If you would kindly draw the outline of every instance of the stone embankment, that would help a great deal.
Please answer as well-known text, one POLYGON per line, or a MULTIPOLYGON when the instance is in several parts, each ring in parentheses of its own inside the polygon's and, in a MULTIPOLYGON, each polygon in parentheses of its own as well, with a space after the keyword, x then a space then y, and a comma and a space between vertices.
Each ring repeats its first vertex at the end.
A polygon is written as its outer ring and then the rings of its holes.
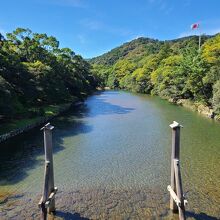
POLYGON ((217 119, 217 117, 215 117, 215 114, 212 108, 208 108, 210 107, 204 105, 200 103, 196 103, 191 101, 192 100, 184 99, 180 99, 176 100, 172 99, 169 99, 169 102, 174 103, 178 105, 180 105, 197 112, 205 116, 213 119, 217 119))

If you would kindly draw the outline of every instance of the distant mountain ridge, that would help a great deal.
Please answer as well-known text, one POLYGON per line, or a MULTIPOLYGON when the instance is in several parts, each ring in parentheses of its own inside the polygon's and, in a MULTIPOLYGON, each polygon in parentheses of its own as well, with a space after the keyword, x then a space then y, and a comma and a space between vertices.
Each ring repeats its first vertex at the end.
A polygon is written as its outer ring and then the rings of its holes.
MULTIPOLYGON (((145 56, 147 56, 151 54, 155 54, 160 51, 160 47, 165 44, 163 43, 167 43, 175 47, 183 48, 191 41, 198 41, 198 36, 186 36, 188 37, 177 38, 179 39, 167 40, 163 41, 155 39, 142 37, 132 40, 112 49, 112 50, 101 55, 90 59, 89 61, 91 64, 108 65, 114 65, 118 60, 123 59, 138 61, 145 56)), ((215 36, 206 35, 202 35, 202 43, 208 39, 215 36)))

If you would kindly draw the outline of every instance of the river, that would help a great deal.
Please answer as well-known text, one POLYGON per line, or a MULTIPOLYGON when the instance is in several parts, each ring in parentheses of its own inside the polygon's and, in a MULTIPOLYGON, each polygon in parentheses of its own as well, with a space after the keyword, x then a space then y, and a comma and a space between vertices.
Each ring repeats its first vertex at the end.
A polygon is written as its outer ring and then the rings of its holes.
MULTIPOLYGON (((211 220, 220 219, 220 123, 213 121, 185 108, 171 104, 157 97, 120 91, 107 91, 97 93, 88 98, 82 105, 57 118, 50 123, 56 127, 53 132, 55 184, 58 188, 58 193, 56 197, 57 219, 178 219, 177 215, 172 216, 169 210, 169 194, 166 189, 170 182, 171 129, 169 125, 174 120, 179 122, 185 127, 181 129, 181 170, 183 182, 183 188, 188 200, 187 213, 188 219, 204 219, 211 220)), ((41 196, 43 183, 44 161, 43 134, 38 128, 26 134, 0 145, 0 219, 39 219, 37 204, 41 196)))

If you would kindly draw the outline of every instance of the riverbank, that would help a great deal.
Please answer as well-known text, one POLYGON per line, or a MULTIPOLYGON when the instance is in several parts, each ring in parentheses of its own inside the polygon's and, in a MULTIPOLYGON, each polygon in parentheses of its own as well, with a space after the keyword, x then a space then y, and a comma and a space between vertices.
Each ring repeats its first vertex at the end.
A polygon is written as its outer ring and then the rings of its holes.
POLYGON ((171 103, 182 106, 191 110, 194 111, 198 112, 198 113, 211 119, 214 119, 219 121, 220 119, 219 115, 217 115, 215 114, 213 109, 203 104, 196 102, 194 102, 188 99, 179 99, 177 100, 164 98, 167 100, 171 103))
MULTIPOLYGON (((77 105, 81 104, 82 101, 78 98, 75 99, 70 103, 63 104, 58 106, 49 106, 47 107, 45 112, 45 116, 38 117, 30 119, 21 119, 14 123, 16 128, 4 133, 0 135, 0 143, 4 142, 5 141, 18 135, 22 134, 42 125, 46 123, 50 120, 60 115, 68 110, 73 106, 77 106, 77 105)), ((9 124, 6 124, 4 125, 9 127, 7 128, 11 128, 9 124)))
MULTIPOLYGON (((166 100, 171 103, 177 105, 182 106, 193 111, 197 112, 202 115, 208 118, 216 120, 216 121, 220 121, 220 115, 215 114, 213 108, 211 108, 201 103, 197 102, 193 102, 192 100, 186 99, 177 99, 171 98, 164 96, 163 97, 159 96, 158 97, 165 100, 166 100)), ((140 93, 136 92, 138 93, 136 94, 142 94, 140 93)), ((130 92, 133 92, 131 91, 127 90, 130 92)), ((108 89, 105 90, 109 90, 109 87, 108 89)), ((135 91, 134 93, 136 93, 135 91)), ((148 95, 150 95, 149 93, 148 95)))

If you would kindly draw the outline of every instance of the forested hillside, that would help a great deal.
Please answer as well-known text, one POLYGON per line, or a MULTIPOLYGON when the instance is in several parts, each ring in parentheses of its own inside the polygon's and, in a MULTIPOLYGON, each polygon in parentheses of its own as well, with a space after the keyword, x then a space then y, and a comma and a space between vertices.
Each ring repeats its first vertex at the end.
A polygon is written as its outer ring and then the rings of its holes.
POLYGON ((198 103, 213 109, 216 115, 220 115, 220 34, 213 36, 202 36, 201 49, 198 49, 198 36, 194 36, 168 41, 161 41, 144 38, 140 38, 124 44, 101 56, 91 59, 90 62, 93 66, 93 71, 100 79, 101 86, 107 86, 111 88, 117 88, 124 89, 136 92, 145 93, 159 96, 176 102, 183 99, 190 100, 194 103, 198 103))
POLYGON ((64 103, 71 102, 74 97, 80 97, 84 94, 87 94, 94 90, 96 86, 96 82, 90 70, 90 64, 84 60, 81 56, 77 55, 69 48, 59 48, 59 41, 54 37, 44 34, 34 33, 28 29, 18 28, 11 33, 8 33, 6 38, 0 34, 0 117, 1 121, 7 121, 13 119, 33 117, 45 114, 44 107, 52 104, 57 105, 64 103))

